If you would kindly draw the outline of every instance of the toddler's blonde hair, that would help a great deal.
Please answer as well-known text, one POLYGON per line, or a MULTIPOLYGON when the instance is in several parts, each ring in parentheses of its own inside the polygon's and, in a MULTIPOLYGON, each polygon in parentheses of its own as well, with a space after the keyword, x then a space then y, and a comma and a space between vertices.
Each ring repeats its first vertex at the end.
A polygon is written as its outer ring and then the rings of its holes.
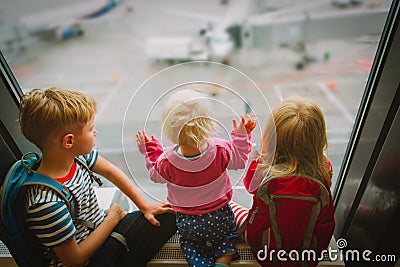
POLYGON ((214 126, 212 104, 206 95, 191 89, 183 89, 172 94, 167 101, 162 115, 163 133, 172 143, 192 147, 199 147, 202 141, 210 136, 214 130, 214 126))
POLYGON ((267 123, 262 135, 261 142, 261 157, 268 158, 273 154, 272 166, 270 170, 271 174, 285 175, 296 174, 303 174, 330 182, 331 174, 324 164, 325 158, 324 152, 327 148, 326 126, 323 114, 319 106, 311 101, 307 99, 299 97, 292 97, 286 99, 273 109, 272 116, 267 123), (276 139, 276 148, 274 145, 276 139))
POLYGON ((69 132, 80 134, 85 124, 91 120, 96 115, 96 102, 92 97, 80 92, 52 87, 45 90, 37 89, 33 89, 22 97, 20 107, 19 120, 21 131, 24 136, 41 150, 46 146, 48 139, 56 134, 65 134, 69 132))

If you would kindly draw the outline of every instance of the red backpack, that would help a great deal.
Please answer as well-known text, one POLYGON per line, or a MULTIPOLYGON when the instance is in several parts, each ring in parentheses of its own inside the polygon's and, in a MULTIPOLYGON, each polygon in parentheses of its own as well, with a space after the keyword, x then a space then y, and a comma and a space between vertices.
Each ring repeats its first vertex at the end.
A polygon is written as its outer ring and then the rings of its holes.
POLYGON ((259 187, 253 198, 253 205, 249 212, 246 229, 246 240, 251 247, 258 262, 263 266, 316 266, 323 256, 322 250, 327 249, 335 227, 334 208, 331 193, 321 181, 314 178, 296 174, 289 176, 277 176, 267 175, 259 187))

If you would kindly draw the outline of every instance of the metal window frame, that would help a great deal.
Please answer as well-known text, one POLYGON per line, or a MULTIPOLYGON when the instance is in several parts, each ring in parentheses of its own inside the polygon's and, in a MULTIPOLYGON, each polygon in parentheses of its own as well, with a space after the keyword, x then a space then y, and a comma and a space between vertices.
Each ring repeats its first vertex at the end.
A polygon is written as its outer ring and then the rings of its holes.
POLYGON ((2 102, 0 106, 0 151, 1 155, 0 166, 0 177, 4 177, 6 171, 16 159, 21 158, 22 154, 31 151, 38 151, 38 149, 23 137, 20 131, 18 121, 18 115, 19 109, 18 109, 21 97, 23 93, 4 56, 0 50, 0 98, 2 102))
POLYGON ((400 68, 398 60, 400 57, 400 30, 398 29, 400 18, 399 10, 400 4, 398 0, 393 0, 383 31, 374 61, 359 108, 352 133, 345 153, 341 168, 338 175, 337 185, 333 194, 335 203, 335 215, 337 222, 337 226, 335 230, 335 236, 346 236, 354 216, 362 197, 385 140, 398 108, 398 104, 400 77, 400 68))

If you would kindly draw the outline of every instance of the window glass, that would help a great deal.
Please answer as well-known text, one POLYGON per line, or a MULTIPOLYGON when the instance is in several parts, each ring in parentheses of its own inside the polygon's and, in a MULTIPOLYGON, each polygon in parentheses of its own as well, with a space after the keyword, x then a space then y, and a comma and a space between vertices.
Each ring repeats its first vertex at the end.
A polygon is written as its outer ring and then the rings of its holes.
MULTIPOLYGON (((82 1, 40 0, 32 2, 21 0, 3 0, 0 12, 0 47, 23 91, 54 86, 80 90, 93 96, 98 104, 96 145, 104 156, 125 171, 139 185, 149 200, 166 198, 165 186, 150 182, 143 157, 138 153, 135 142, 135 131, 143 129, 161 135, 161 119, 162 105, 168 91, 185 82, 201 81, 212 83, 204 91, 217 103, 216 118, 220 126, 219 137, 230 138, 231 119, 248 112, 257 118, 259 126, 253 134, 254 150, 258 149, 261 132, 270 109, 287 96, 299 95, 312 99, 322 107, 326 119, 328 138, 327 154, 333 165, 333 188, 336 180, 364 90, 391 2, 387 0, 341 0, 323 1, 289 0, 282 1, 250 0, 195 1, 179 0, 170 1, 154 0, 90 0, 82 1)), ((234 200, 246 206, 250 205, 251 197, 245 190, 241 181, 244 171, 232 171, 234 190, 234 200)), ((99 193, 103 206, 125 198, 108 183, 99 193)), ((130 203, 124 202, 127 208, 134 208, 130 203)))

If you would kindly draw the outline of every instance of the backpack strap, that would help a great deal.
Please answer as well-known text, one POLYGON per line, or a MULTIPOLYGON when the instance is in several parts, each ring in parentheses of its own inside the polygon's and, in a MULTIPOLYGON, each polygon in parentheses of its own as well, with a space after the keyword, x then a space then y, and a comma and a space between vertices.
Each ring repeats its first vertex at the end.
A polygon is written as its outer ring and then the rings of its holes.
POLYGON ((268 206, 270 217, 270 221, 274 235, 276 243, 277 248, 279 251, 282 247, 282 243, 281 236, 278 226, 277 219, 275 202, 273 201, 272 200, 270 195, 268 191, 268 185, 271 180, 275 178, 278 178, 278 176, 273 176, 275 177, 269 176, 271 177, 267 176, 265 180, 262 183, 257 191, 257 197, 266 203, 268 206))
MULTIPOLYGON (((24 154, 21 160, 22 165, 28 173, 29 175, 27 179, 23 185, 25 187, 35 185, 41 185, 53 189, 62 199, 67 206, 70 214, 75 225, 81 225, 87 228, 92 231, 97 227, 96 224, 90 221, 77 218, 77 211, 78 209, 76 201, 74 197, 67 187, 55 180, 49 177, 39 174, 35 170, 40 164, 41 158, 38 154, 33 152, 28 153, 24 154), (34 166, 28 166, 24 160, 34 155, 38 159, 34 166)), ((75 159, 78 164, 88 171, 88 172, 92 181, 96 181, 101 187, 102 183, 101 180, 90 169, 85 162, 77 157, 75 159)))
POLYGON ((316 182, 320 185, 320 189, 319 202, 315 203, 312 208, 308 223, 307 223, 304 234, 303 241, 303 249, 308 249, 312 239, 313 235, 313 231, 314 229, 320 213, 323 208, 329 203, 329 192, 325 185, 319 180, 312 177, 304 177, 316 182))
POLYGON ((27 172, 29 176, 30 175, 36 171, 33 170, 36 170, 40 164, 41 162, 41 158, 38 153, 33 152, 29 152, 25 154, 24 154, 20 160, 22 165, 27 172), (33 166, 29 166, 26 164, 26 160, 31 157, 36 157, 37 161, 35 162, 33 166))
POLYGON ((22 185, 25 186, 41 185, 46 187, 52 189, 57 192, 59 196, 60 196, 67 206, 70 213, 73 218, 75 218, 77 214, 77 206, 75 200, 70 192, 67 187, 55 180, 46 176, 41 175, 35 172, 33 172, 27 179, 27 181, 22 185))
POLYGON ((96 181, 96 183, 100 186, 104 185, 103 184, 100 178, 96 175, 94 173, 88 166, 86 162, 85 162, 81 159, 79 157, 75 157, 75 161, 82 167, 87 170, 89 174, 92 181, 96 181))
MULTIPOLYGON (((28 152, 22 156, 21 163, 24 168, 28 173, 28 175, 32 175, 30 174, 35 173, 37 172, 35 171, 40 164, 41 162, 41 158, 37 153, 33 152, 28 152), (35 156, 38 160, 36 161, 34 166, 28 166, 25 161, 28 158, 33 156, 35 156)), ((100 186, 104 185, 103 184, 100 178, 96 175, 94 173, 87 165, 88 164, 78 157, 75 157, 75 162, 77 163, 86 170, 89 174, 92 181, 96 181, 96 183, 100 186)))
POLYGON ((35 172, 29 177, 27 182, 25 182, 23 186, 41 185, 56 191, 66 205, 72 218, 73 223, 76 225, 81 225, 87 228, 92 231, 96 228, 96 224, 90 221, 77 218, 77 210, 78 210, 76 201, 74 197, 67 187, 57 181, 53 179, 39 174, 35 172))

